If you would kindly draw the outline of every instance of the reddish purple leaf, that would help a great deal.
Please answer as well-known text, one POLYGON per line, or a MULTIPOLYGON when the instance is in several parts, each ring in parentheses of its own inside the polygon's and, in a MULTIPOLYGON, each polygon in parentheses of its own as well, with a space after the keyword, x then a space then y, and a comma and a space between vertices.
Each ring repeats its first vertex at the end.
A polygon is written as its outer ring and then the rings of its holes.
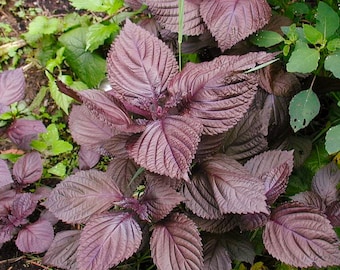
POLYGON ((211 270, 218 269, 231 270, 232 268, 231 259, 229 256, 228 252, 225 247, 223 241, 220 236, 218 237, 214 236, 216 237, 209 237, 209 239, 204 239, 205 241, 203 248, 204 260, 204 270, 211 270))
POLYGON ((288 183, 288 179, 293 169, 294 164, 293 159, 293 151, 284 151, 274 150, 272 151, 268 151, 256 156, 247 162, 244 166, 253 175, 260 178, 264 182, 267 201, 269 205, 275 202, 278 197, 284 192, 286 188, 288 183))
MULTIPOLYGON (((165 28, 173 32, 178 32, 179 26, 179 15, 178 0, 146 0, 146 3, 152 14, 159 23, 165 28)), ((184 7, 183 22, 183 28, 182 30, 184 35, 197 35, 202 34, 205 28, 199 11, 199 1, 185 1, 184 7)))
POLYGON ((189 180, 188 173, 190 164, 194 157, 200 137, 202 126, 197 122, 190 118, 173 115, 160 120, 155 121, 149 124, 146 129, 134 144, 130 147, 129 152, 132 158, 140 165, 149 171, 168 176, 172 178, 181 178, 185 180, 189 180))
POLYGON ((333 227, 340 227, 340 201, 338 200, 339 201, 335 201, 328 206, 325 213, 330 221, 333 227))
POLYGON ((91 150, 87 149, 84 147, 80 147, 80 149, 78 153, 78 159, 79 169, 82 170, 88 170, 92 168, 97 164, 100 159, 100 154, 96 151, 91 150))
POLYGON ((175 213, 165 220, 156 224, 154 228, 150 242, 151 255, 155 263, 159 269, 169 269, 170 266, 172 270, 201 270, 203 267, 202 245, 199 232, 193 221, 192 221, 183 214, 175 213))
POLYGON ((16 232, 17 232, 17 228, 10 222, 6 219, 2 219, 1 221, 2 221, 0 225, 0 245, 7 242, 11 240, 16 232))
POLYGON ((101 269, 105 270, 117 265, 122 261, 133 255, 138 249, 142 240, 142 232, 140 227, 130 213, 114 212, 109 213, 107 212, 93 217, 86 225, 81 235, 79 248, 77 252, 77 264, 80 269, 95 270, 101 269))
POLYGON ((155 182, 161 182, 161 183, 169 186, 173 189, 178 190, 182 186, 183 182, 181 179, 167 177, 167 176, 146 172, 145 177, 148 183, 155 182))
POLYGON ((42 160, 39 153, 37 152, 32 152, 26 154, 17 160, 13 167, 13 174, 15 178, 15 179, 19 184, 24 185, 33 183, 37 181, 41 178, 43 170, 43 167, 42 160))
POLYGON ((270 219, 266 225, 263 236, 264 244, 269 253, 280 261, 293 266, 302 268, 314 266, 321 267, 325 267, 335 265, 340 265, 339 241, 328 219, 323 215, 316 208, 305 206, 299 203, 287 203, 276 208, 272 213, 270 219))
POLYGON ((19 69, 10 70, 0 73, 0 103, 5 105, 9 105, 15 102, 19 101, 23 99, 25 94, 25 89, 26 85, 24 73, 22 68, 17 68, 19 69))
POLYGON ((44 209, 40 214, 39 220, 45 220, 52 224, 53 225, 57 224, 59 220, 53 213, 46 209, 44 209))
POLYGON ((11 187, 10 186, 6 186, 6 187, 1 188, 0 189, 0 195, 1 193, 0 200, 0 217, 8 215, 12 206, 12 205, 17 193, 16 192, 14 189, 6 189, 11 187))
POLYGON ((273 55, 265 53, 247 53, 249 54, 238 56, 221 56, 210 62, 206 62, 197 64, 192 63, 188 63, 182 71, 171 82, 169 89, 171 96, 171 100, 179 101, 182 100, 183 113, 189 114, 191 118, 196 118, 200 120, 204 127, 204 134, 212 135, 225 132, 237 124, 243 117, 249 108, 251 104, 257 89, 257 77, 253 74, 246 74, 241 72, 253 67, 258 63, 263 63, 273 58, 273 55))
POLYGON ((225 136, 224 132, 216 135, 202 135, 201 137, 201 141, 199 142, 197 151, 195 156, 195 160, 203 160, 211 156, 219 151, 219 150, 222 146, 224 141, 225 136))
POLYGON ((140 108, 143 110, 157 114, 158 106, 158 102, 166 97, 167 84, 178 71, 177 62, 171 50, 162 42, 156 37, 147 31, 128 20, 120 33, 120 34, 115 40, 108 55, 107 62, 108 75, 113 89, 110 93, 123 102, 140 108))
POLYGON ((222 234, 227 232, 235 228, 238 224, 237 216, 232 214, 226 214, 220 219, 212 219, 210 220, 201 218, 193 215, 190 217, 201 230, 212 233, 218 234, 222 234))
POLYGON ((304 205, 314 207, 318 209, 322 212, 325 212, 326 208, 325 202, 322 199, 318 194, 312 191, 304 191, 306 192, 301 192, 291 197, 292 200, 298 202, 302 203, 304 205))
POLYGON ((126 158, 119 158, 115 157, 109 164, 107 169, 107 173, 116 184, 125 196, 132 196, 136 189, 138 185, 142 182, 143 178, 143 174, 139 176, 132 181, 133 178, 137 171, 139 167, 133 160, 126 158))
POLYGON ((254 230, 263 226, 266 224, 269 218, 269 216, 268 214, 260 213, 256 213, 252 214, 248 214, 240 215, 234 218, 238 219, 238 225, 241 231, 252 230, 254 230))
POLYGON ((0 159, 0 176, 1 174, 0 181, 0 187, 6 186, 7 185, 13 183, 13 181, 12 176, 7 164, 5 160, 0 159))
POLYGON ((146 206, 148 215, 151 219, 156 222, 162 219, 170 213, 180 202, 185 199, 177 192, 169 186, 163 183, 154 181, 156 182, 148 183, 144 194, 140 200, 141 204, 146 206))
POLYGON ((253 213, 268 213, 264 188, 263 183, 258 179, 250 175, 246 169, 238 162, 222 154, 218 154, 201 164, 208 179, 221 213, 236 213, 240 214, 253 213))
POLYGON ((77 269, 76 264, 76 252, 79 245, 79 241, 81 233, 81 230, 65 230, 67 231, 58 232, 55 237, 51 245, 46 253, 43 258, 43 263, 49 265, 64 269, 72 270, 77 269))
POLYGON ((48 249, 52 242, 54 237, 54 231, 52 225, 48 221, 44 220, 39 220, 34 223, 27 225, 19 231, 17 238, 15 242, 19 250, 26 253, 40 253, 44 252, 48 249))
POLYGON ((45 203, 45 206, 57 217, 66 222, 73 223, 80 223, 87 220, 91 215, 107 210, 113 206, 115 202, 122 200, 123 195, 114 182, 108 175, 102 172, 94 170, 87 171, 81 171, 73 175, 68 177, 55 187, 45 203))
POLYGON ((218 43, 218 44, 222 51, 230 48, 237 43, 263 27, 263 26, 267 24, 271 16, 271 8, 265 0, 204 0, 201 4, 200 8, 201 16, 218 43))
POLYGON ((33 212, 36 208, 37 204, 37 202, 34 198, 34 196, 30 193, 20 193, 18 194, 17 194, 13 202, 13 204, 11 208, 11 214, 10 219, 13 224, 13 225, 18 226, 27 223, 27 222, 26 218, 33 213, 33 212))
POLYGON ((6 131, 7 135, 10 139, 15 144, 22 149, 27 150, 31 149, 30 148, 30 144, 33 139, 36 139, 38 134, 46 132, 46 129, 42 122, 39 120, 20 119, 16 119, 10 126, 6 131))
POLYGON ((312 181, 312 191, 313 191, 318 194, 325 201, 326 205, 330 205, 332 202, 337 200, 339 196, 339 192, 337 188, 337 186, 340 182, 340 171, 335 163, 331 162, 331 163, 326 166, 325 166, 318 171, 315 175, 312 181))

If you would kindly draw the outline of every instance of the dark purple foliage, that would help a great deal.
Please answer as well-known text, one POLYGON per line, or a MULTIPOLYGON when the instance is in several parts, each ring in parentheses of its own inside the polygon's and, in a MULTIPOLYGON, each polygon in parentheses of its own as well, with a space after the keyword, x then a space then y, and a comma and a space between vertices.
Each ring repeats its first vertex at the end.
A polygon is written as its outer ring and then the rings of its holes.
POLYGON ((19 69, 11 70, 0 73, 0 113, 6 112, 1 110, 2 106, 5 105, 10 105, 15 102, 19 101, 23 99, 25 94, 25 89, 26 85, 25 78, 23 71, 20 67, 19 69))

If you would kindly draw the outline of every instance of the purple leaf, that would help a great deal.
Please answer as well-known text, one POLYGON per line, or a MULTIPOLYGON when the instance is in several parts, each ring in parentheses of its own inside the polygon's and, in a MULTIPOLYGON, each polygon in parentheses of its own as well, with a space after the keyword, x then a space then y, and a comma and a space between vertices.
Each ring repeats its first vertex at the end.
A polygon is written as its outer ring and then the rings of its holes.
POLYGON ((256 156, 247 162, 244 166, 251 174, 255 176, 260 178, 264 183, 267 200, 267 202, 269 205, 275 202, 278 197, 284 192, 286 188, 288 183, 288 179, 293 169, 294 162, 293 161, 293 151, 284 151, 274 150, 272 151, 268 151, 256 156))
POLYGON ((251 104, 257 89, 257 77, 253 74, 245 74, 240 72, 253 67, 258 63, 263 63, 273 58, 273 55, 264 53, 247 53, 249 54, 238 56, 221 56, 210 62, 206 62, 197 64, 192 63, 188 63, 182 71, 171 82, 169 89, 171 96, 171 100, 176 100, 177 102, 182 99, 180 106, 184 114, 189 114, 191 118, 196 118, 200 120, 204 127, 204 134, 212 135, 225 132, 237 124, 242 118, 249 108, 251 104))
POLYGON ((197 161, 203 160, 209 157, 218 152, 221 147, 222 147, 225 136, 224 132, 219 134, 215 135, 202 135, 201 137, 201 141, 199 142, 197 151, 195 156, 195 160, 199 160, 197 161))
POLYGON ((183 194, 186 199, 185 202, 186 206, 195 214, 200 217, 207 219, 217 219, 222 218, 222 214, 220 210, 217 202, 214 196, 214 192, 212 187, 209 182, 207 175, 205 174, 203 170, 198 170, 193 174, 192 181, 185 183, 183 187, 183 194))
POLYGON ((25 89, 26 85, 25 78, 23 71, 21 68, 17 68, 19 69, 10 70, 0 73, 0 97, 1 103, 5 105, 9 105, 15 102, 19 101, 23 99, 25 94, 25 89))
POLYGON ((13 167, 13 174, 15 178, 15 179, 20 185, 24 185, 33 183, 37 181, 41 178, 43 170, 43 167, 42 160, 39 153, 37 152, 32 152, 26 154, 17 160, 13 167))
POLYGON ((154 181, 154 182, 148 183, 144 194, 140 200, 141 204, 146 206, 148 214, 152 220, 156 222, 162 219, 170 213, 180 202, 185 199, 177 192, 169 186, 163 183, 154 181))
POLYGON ((250 175, 246 169, 238 162, 222 154, 218 154, 201 164, 202 167, 208 179, 221 213, 236 213, 240 214, 253 213, 260 213, 258 212, 268 213, 264 188, 263 183, 258 179, 250 175))
POLYGON ((27 225, 19 231, 17 238, 15 242, 19 250, 23 252, 36 253, 40 253, 44 252, 48 249, 52 242, 54 237, 54 231, 52 225, 48 221, 44 220, 39 220, 34 223, 27 225))
POLYGON ((270 219, 265 227, 263 238, 265 247, 272 256, 285 263, 297 267, 312 267, 310 266, 325 267, 335 265, 340 265, 340 261, 339 242, 335 233, 328 219, 315 208, 304 206, 299 203, 288 203, 278 207, 273 211, 270 219))
POLYGON ((38 201, 43 200, 41 199, 46 199, 50 194, 52 190, 52 187, 48 186, 39 186, 39 188, 38 186, 33 194, 32 194, 35 200, 38 201))
POLYGON ((161 182, 161 183, 169 186, 173 189, 177 190, 180 189, 183 183, 182 179, 172 178, 165 176, 148 172, 146 172, 145 175, 145 177, 148 183, 153 182, 161 182))
POLYGON ((238 221, 238 225, 241 231, 252 230, 254 230, 263 226, 266 224, 269 218, 269 215, 262 213, 255 213, 253 214, 246 214, 237 216, 238 221))
POLYGON ((13 183, 12 176, 7 164, 5 160, 0 159, 0 176, 1 174, 0 181, 0 187, 6 186, 7 185, 13 183))
POLYGON ((222 234, 229 231, 233 229, 238 225, 237 223, 238 221, 236 216, 232 214, 224 214, 222 218, 218 219, 210 219, 212 220, 204 219, 194 215, 190 217, 201 230, 212 233, 221 234, 222 234))
POLYGON ((337 186, 340 182, 340 171, 335 163, 333 163, 333 162, 329 164, 320 169, 315 175, 312 181, 312 191, 313 191, 319 195, 324 201, 326 205, 330 205, 332 202, 337 200, 339 195, 339 191, 337 190, 337 186))
POLYGON ((68 230, 57 233, 51 245, 46 253, 43 258, 43 263, 54 266, 59 268, 66 269, 70 270, 77 269, 76 264, 76 252, 79 245, 79 241, 81 233, 81 230, 68 230))
POLYGON ((314 207, 318 209, 322 212, 325 212, 326 208, 326 206, 324 202, 320 196, 316 193, 312 191, 304 191, 306 192, 301 192, 291 197, 292 200, 298 202, 302 203, 304 205, 314 207))
MULTIPOLYGON (((152 14, 159 23, 165 28, 173 32, 178 32, 179 26, 178 20, 179 16, 178 9, 178 0, 169 0, 165 1, 157 0, 145 0, 148 7, 152 14)), ((199 1, 185 1, 184 7, 183 22, 183 28, 182 30, 184 35, 197 35, 202 34, 205 28, 199 12, 199 1)))
POLYGON ((92 218, 86 225, 81 235, 79 248, 77 254, 77 263, 80 269, 96 270, 101 269, 105 270, 117 265, 117 264, 133 255, 138 249, 142 240, 142 232, 140 227, 130 213, 114 212, 110 213, 103 213, 92 218))
POLYGON ((228 252, 223 244, 223 241, 219 235, 219 237, 213 236, 215 237, 209 237, 209 239, 204 239, 206 240, 203 247, 204 261, 204 270, 210 270, 219 269, 230 270, 232 269, 231 260, 229 256, 228 252))
POLYGON ((26 218, 33 213, 33 212, 36 208, 37 204, 37 202, 34 198, 34 196, 30 193, 21 193, 17 194, 13 202, 13 204, 11 210, 11 222, 16 226, 27 223, 27 222, 26 218))
POLYGON ((263 26, 267 24, 271 16, 271 8, 265 0, 208 0, 204 0, 201 4, 200 8, 201 16, 218 43, 218 44, 222 51, 230 48, 237 43, 263 27, 263 26))
POLYGON ((140 165, 149 171, 168 176, 172 178, 182 178, 185 180, 189 180, 188 173, 189 167, 194 157, 200 137, 200 134, 202 129, 201 125, 192 119, 184 117, 173 115, 160 120, 155 121, 149 124, 146 129, 134 144, 130 147, 129 152, 132 158, 140 165))
POLYGON ((39 220, 45 220, 52 224, 53 225, 57 224, 57 223, 59 220, 53 213, 46 209, 44 209, 40 214, 39 220))
POLYGON ((105 173, 94 170, 90 170, 88 171, 81 171, 73 175, 68 177, 55 187, 45 203, 45 206, 57 217, 66 222, 73 223, 79 223, 87 220, 92 214, 103 212, 113 206, 115 202, 122 200, 123 196, 113 180, 105 173))
MULTIPOLYGON (((7 216, 9 213, 16 196, 17 192, 13 189, 0 188, 0 195, 1 193, 0 200, 0 217, 7 216)), ((10 186, 6 186, 9 188, 10 188, 10 186)))
POLYGON ((9 241, 12 239, 17 230, 13 224, 6 219, 2 219, 0 225, 0 245, 9 241))
POLYGON ((340 227, 340 201, 338 200, 339 201, 335 201, 328 206, 325 213, 330 221, 333 227, 340 227))
POLYGON ((42 122, 39 120, 20 119, 16 119, 10 126, 6 131, 7 135, 12 142, 16 144, 19 148, 26 150, 30 150, 30 144, 33 139, 36 139, 38 134, 46 132, 46 129, 42 122))
POLYGON ((158 102, 166 97, 166 92, 168 83, 178 71, 177 62, 171 50, 162 42, 156 37, 147 31, 128 20, 120 33, 120 34, 115 40, 108 55, 107 62, 108 75, 113 89, 110 93, 125 104, 127 103, 149 112, 157 113, 158 106, 158 102))
POLYGON ((116 184, 125 196, 132 196, 135 191, 137 187, 143 180, 143 175, 139 175, 136 179, 132 180, 137 171, 139 167, 133 160, 126 158, 119 158, 115 157, 109 164, 106 172, 116 184))
POLYGON ((79 169, 82 170, 88 170, 94 167, 98 162, 100 158, 100 154, 98 152, 91 150, 84 148, 86 147, 81 146, 79 151, 78 154, 78 159, 79 169))
POLYGON ((183 214, 175 213, 165 220, 156 224, 154 228, 150 242, 151 255, 155 263, 159 269, 169 269, 170 265, 172 270, 199 270, 203 268, 203 264, 202 245, 199 233, 194 223, 183 214))

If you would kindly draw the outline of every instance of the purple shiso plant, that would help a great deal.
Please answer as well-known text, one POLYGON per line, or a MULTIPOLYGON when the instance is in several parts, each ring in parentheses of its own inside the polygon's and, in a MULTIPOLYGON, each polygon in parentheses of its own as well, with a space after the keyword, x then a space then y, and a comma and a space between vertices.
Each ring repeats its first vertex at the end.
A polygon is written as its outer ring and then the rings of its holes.
MULTIPOLYGON (((158 269, 232 269, 232 260, 253 263, 256 254, 244 231, 262 228, 264 245, 269 254, 287 264, 299 267, 340 265, 339 242, 329 217, 312 205, 296 201, 279 204, 275 202, 285 190, 293 167, 294 151, 270 149, 269 140, 287 126, 283 119, 287 117, 286 98, 274 95, 278 88, 285 86, 287 93, 295 87, 295 80, 286 81, 286 73, 270 66, 261 71, 249 72, 258 66, 274 59, 275 55, 264 52, 253 52, 242 55, 222 55, 211 61, 196 64, 188 63, 180 72, 175 56, 168 46, 148 31, 127 20, 119 35, 112 45, 107 57, 108 76, 112 89, 106 92, 94 89, 75 92, 59 83, 61 90, 75 98, 80 104, 73 106, 69 119, 69 125, 73 139, 88 150, 113 157, 105 172, 93 169, 80 171, 68 177, 55 187, 44 204, 56 217, 69 224, 82 224, 83 230, 70 230, 57 233, 43 260, 45 264, 67 269, 110 269, 142 250, 150 249, 152 259, 158 269), (283 74, 281 78, 272 79, 278 74, 283 74)), ((200 6, 208 15, 213 8, 206 10, 201 6, 214 5, 223 6, 233 1, 187 1, 200 6)), ((238 1, 244 6, 265 1, 238 1)), ((160 1, 152 1, 156 5, 162 5, 160 1)))

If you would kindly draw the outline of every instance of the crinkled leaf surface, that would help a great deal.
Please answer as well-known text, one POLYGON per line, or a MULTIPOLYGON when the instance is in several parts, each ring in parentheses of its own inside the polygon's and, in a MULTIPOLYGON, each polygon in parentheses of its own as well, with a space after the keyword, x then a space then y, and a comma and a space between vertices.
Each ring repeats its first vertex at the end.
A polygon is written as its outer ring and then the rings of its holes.
POLYGON ((80 149, 78 153, 78 159, 79 169, 82 170, 87 170, 93 168, 98 162, 100 158, 100 154, 98 152, 91 150, 89 150, 84 147, 80 147, 80 149))
POLYGON ((271 16, 271 8, 265 0, 237 0, 239 1, 231 0, 205 0, 201 2, 200 10, 201 14, 210 31, 217 41, 219 46, 223 51, 230 48, 237 43, 247 37, 267 24, 271 16))
POLYGON ((264 183, 267 200, 268 204, 272 204, 285 190, 287 186, 289 177, 293 169, 293 151, 285 151, 273 150, 258 155, 253 158, 246 163, 244 167, 249 170, 251 174, 255 176, 260 178, 264 183))
POLYGON ((110 93, 118 99, 129 104, 150 112, 156 112, 159 100, 165 98, 167 86, 172 77, 178 72, 178 68, 176 60, 171 50, 164 43, 149 32, 129 21, 127 21, 119 36, 115 39, 107 58, 107 66, 109 79, 113 89, 110 93))
POLYGON ((222 234, 227 232, 235 228, 238 224, 237 216, 233 214, 225 214, 219 219, 209 219, 211 220, 201 218, 197 216, 193 215, 190 217, 201 230, 212 233, 218 234, 222 234))
POLYGON ((278 207, 273 211, 270 219, 266 225, 263 236, 264 244, 269 253, 276 258, 285 263, 297 267, 310 267, 312 266, 323 267, 335 265, 340 265, 339 241, 328 219, 320 213, 317 209, 302 205, 298 203, 288 203, 278 207))
POLYGON ((103 213, 92 218, 86 225, 81 235, 79 248, 77 252, 77 264, 80 269, 96 270, 99 269, 108 269, 133 255, 138 249, 142 240, 142 232, 140 227, 130 213, 118 212, 112 212, 110 213, 103 213))
POLYGON ((333 227, 339 227, 340 225, 340 200, 339 200, 332 203, 327 207, 326 212, 327 217, 330 221, 333 227))
POLYGON ((184 197, 169 186, 157 181, 149 182, 146 188, 145 192, 140 201, 141 204, 146 206, 148 214, 152 220, 157 222, 162 219, 170 213, 180 202, 184 200, 184 197))
POLYGON ((326 206, 324 201, 322 199, 318 194, 312 191, 305 191, 296 194, 290 198, 294 201, 299 202, 305 205, 314 207, 318 209, 322 212, 323 212, 326 210, 326 206))
POLYGON ((41 178, 43 170, 43 167, 42 160, 39 153, 37 152, 32 152, 26 154, 22 157, 17 160, 13 167, 13 174, 17 182, 24 185, 33 183, 37 181, 41 178))
POLYGON ((54 231, 52 225, 48 221, 44 220, 39 220, 34 223, 27 225, 19 231, 16 241, 15 240, 16 245, 20 251, 28 253, 40 253, 44 252, 48 249, 52 242, 54 237, 54 231))
POLYGON ((25 78, 23 71, 21 68, 17 68, 19 69, 10 70, 0 73, 0 103, 4 105, 9 105, 15 102, 19 101, 23 99, 25 94, 25 89, 26 85, 25 78))
POLYGON ((327 165, 323 167, 317 172, 313 178, 312 183, 312 191, 313 191, 319 195, 324 201, 327 205, 331 204, 332 202, 338 200, 339 196, 338 186, 340 182, 340 171, 337 166, 334 162, 332 162, 327 165))
POLYGON ((208 239, 204 239, 205 241, 203 248, 204 260, 204 270, 222 269, 227 270, 232 270, 231 259, 229 255, 228 252, 223 244, 223 240, 219 237, 209 237, 208 239))
MULTIPOLYGON (((179 26, 179 9, 177 0, 145 0, 146 3, 152 14, 159 23, 164 27, 172 32, 178 32, 179 26)), ((184 35, 197 35, 202 34, 205 28, 199 11, 199 2, 195 3, 195 1, 185 1, 184 7, 183 22, 183 28, 182 30, 184 35)))
POLYGON ((253 213, 260 213, 258 212, 268 213, 264 188, 264 186, 261 180, 252 176, 240 163, 222 154, 219 154, 204 162, 201 165, 207 177, 217 203, 222 214, 223 213, 236 213, 240 214, 253 213))
POLYGON ((81 233, 81 230, 65 230, 57 233, 51 245, 46 253, 43 258, 43 263, 57 267, 70 270, 76 269, 76 252, 79 245, 79 241, 81 233))
POLYGON ((174 115, 149 123, 145 130, 134 144, 129 146, 129 154, 137 163, 149 171, 175 178, 182 178, 189 181, 188 173, 189 167, 194 157, 200 137, 202 127, 199 122, 196 121, 187 117, 174 115))
POLYGON ((87 171, 81 171, 68 177, 56 186, 53 190, 45 204, 46 207, 59 218, 66 222, 73 223, 81 222, 85 221, 94 214, 102 212, 109 209, 116 202, 121 200, 123 196, 115 183, 108 175, 102 172, 94 170, 87 171))
POLYGON ((271 60, 274 55, 263 53, 247 53, 249 54, 238 56, 221 56, 210 62, 206 62, 197 64, 192 63, 188 63, 182 71, 172 81, 169 87, 170 96, 177 101, 182 100, 180 107, 185 114, 189 114, 190 117, 199 119, 204 126, 204 134, 212 135, 224 132, 236 125, 248 110, 251 104, 257 89, 257 77, 253 74, 245 74, 240 72, 254 67, 258 64, 271 60))
POLYGON ((9 184, 13 183, 13 179, 12 178, 11 173, 5 160, 0 159, 0 173, 1 177, 0 180, 0 187, 5 186, 9 184))
POLYGON ((37 201, 34 199, 34 195, 30 193, 21 193, 17 194, 13 202, 11 209, 11 215, 10 219, 13 224, 13 225, 18 226, 22 224, 26 223, 26 218, 31 214, 32 214, 35 209, 37 205, 37 201))
POLYGON ((267 223, 269 216, 268 214, 262 213, 255 213, 253 214, 244 214, 236 216, 235 219, 237 219, 237 222, 239 227, 241 231, 245 231, 249 230, 249 231, 257 229, 263 226, 267 223))
POLYGON ((198 161, 206 159, 207 157, 211 156, 219 151, 220 148, 222 147, 225 136, 224 132, 216 135, 202 135, 201 137, 201 141, 199 142, 197 151, 194 159, 198 161))
POLYGON ((150 242, 151 255, 155 263, 159 269, 170 269, 169 266, 173 270, 199 270, 203 269, 203 262, 202 245, 200 236, 196 226, 190 219, 183 214, 175 213, 163 221, 155 225, 150 242))

